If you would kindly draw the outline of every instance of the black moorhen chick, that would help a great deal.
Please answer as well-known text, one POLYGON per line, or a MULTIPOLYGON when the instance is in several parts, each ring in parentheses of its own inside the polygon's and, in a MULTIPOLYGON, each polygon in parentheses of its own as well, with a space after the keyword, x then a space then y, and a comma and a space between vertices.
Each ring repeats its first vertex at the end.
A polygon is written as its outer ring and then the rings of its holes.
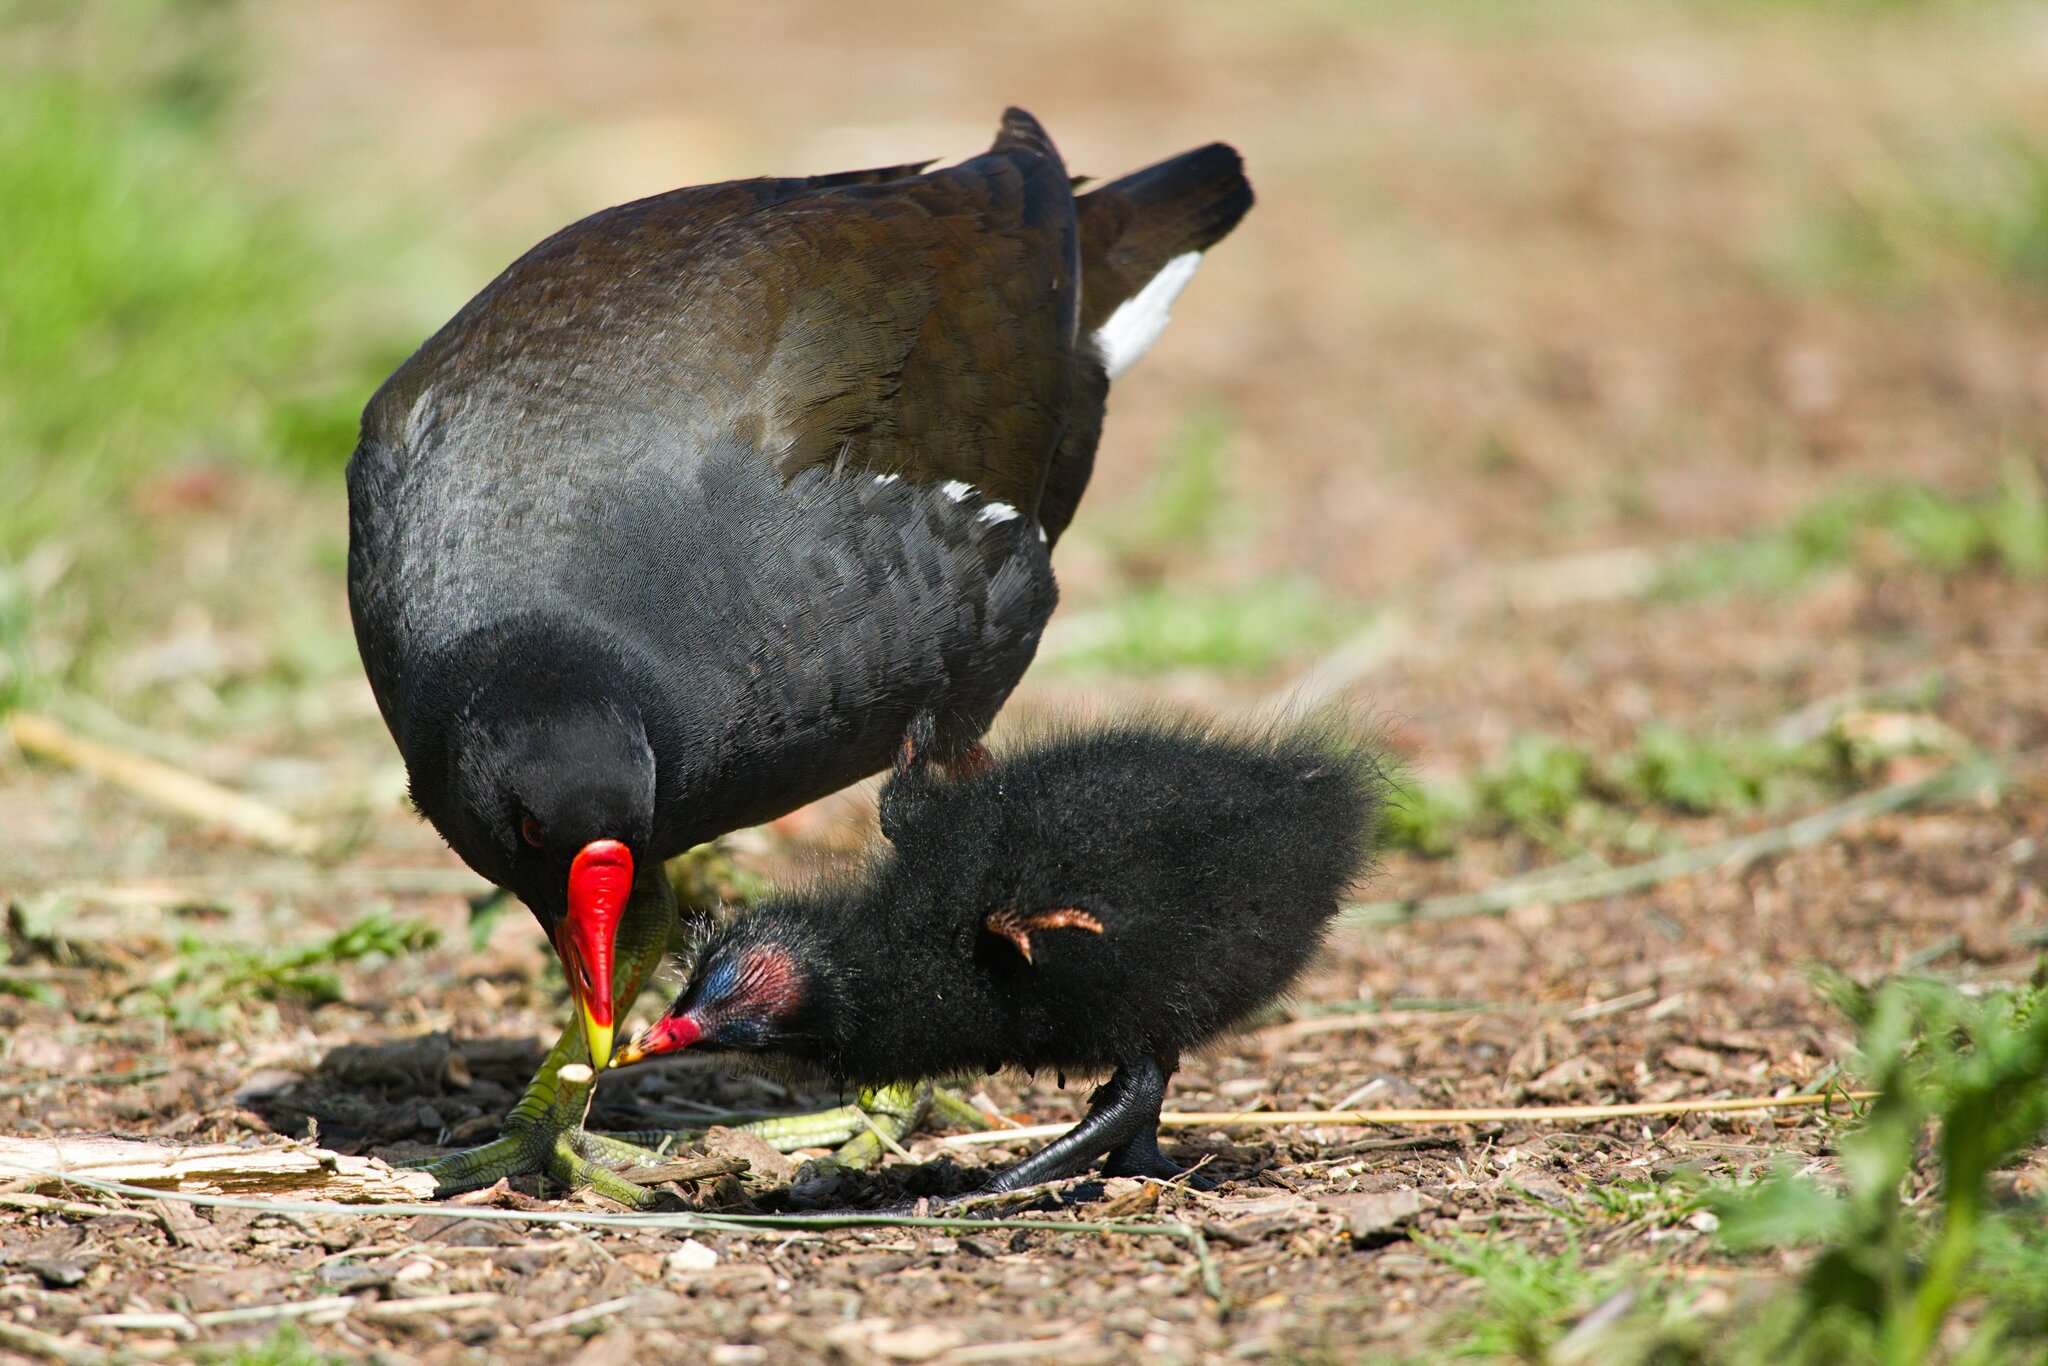
POLYGON ((687 985, 663 1017, 619 1055, 619 1064, 689 1048, 869 1087, 1012 1067, 1112 1074, 1074 1130, 994 1178, 987 1188, 1003 1192, 1077 1173, 1103 1154, 1107 1175, 1173 1175, 1155 1142, 1161 1097, 1180 1056, 1251 1016, 1284 992, 1318 949, 1343 892, 1364 866, 1383 785, 1368 753, 1322 728, 1297 728, 1234 736, 1189 725, 1139 722, 1053 739, 951 778, 913 761, 884 787, 881 816, 892 845, 851 880, 776 899, 730 924, 707 943, 687 985))
POLYGON ((1031 115, 1011 109, 990 151, 951 168, 899 167, 801 179, 760 179, 678 190, 601 212, 560 231, 517 260, 396 371, 369 402, 349 469, 351 610, 370 684, 407 764, 414 803, 472 868, 528 903, 563 959, 581 1024, 566 1031, 494 1143, 433 1165, 445 1193, 536 1170, 638 1204, 648 1193, 595 1166, 646 1154, 584 1132, 591 1070, 610 1058, 614 1018, 665 951, 676 914, 661 863, 725 831, 770 819, 886 767, 913 716, 936 715, 935 758, 967 758, 1031 659, 1056 596, 1048 556, 1086 488, 1110 383, 1153 342, 1203 251, 1233 229, 1253 201, 1236 152, 1214 143, 1077 195, 1054 144, 1031 115))

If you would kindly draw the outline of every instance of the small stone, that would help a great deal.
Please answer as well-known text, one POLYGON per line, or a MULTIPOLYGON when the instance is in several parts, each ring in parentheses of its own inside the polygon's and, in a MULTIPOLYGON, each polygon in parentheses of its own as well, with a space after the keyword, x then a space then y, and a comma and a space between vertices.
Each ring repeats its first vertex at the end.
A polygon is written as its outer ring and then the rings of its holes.
POLYGON ((1686 1221, 1690 1227, 1702 1233, 1712 1233, 1719 1229, 1719 1219, 1715 1213, 1705 1210, 1695 1211, 1686 1221))
POLYGON ((688 1275, 712 1270, 719 1264, 720 1256, 715 1250, 692 1238, 684 1241, 680 1247, 668 1255, 665 1264, 670 1275, 688 1275))
POLYGON ((394 1275, 393 1280, 399 1284, 413 1284, 432 1277, 435 1273, 435 1268, 432 1263, 419 1258, 405 1263, 394 1275))
POLYGON ((395 1277, 389 1268, 346 1262, 338 1262, 324 1265, 315 1275, 320 1282, 349 1292, 362 1291, 389 1285, 395 1277))
POLYGON ((1398 1236, 1401 1230, 1415 1221, 1433 1202, 1417 1190, 1409 1189, 1358 1196, 1355 1201, 1347 1201, 1345 1233, 1356 1244, 1366 1244, 1398 1236))
POLYGON ((748 1344, 718 1344, 711 1349, 709 1359, 713 1366, 756 1366, 768 1359, 768 1350, 763 1346, 748 1344))
POLYGON ((957 1330, 932 1324, 920 1324, 896 1330, 878 1332, 869 1339, 868 1346, 878 1355, 891 1360, 914 1362, 928 1361, 962 1345, 966 1340, 965 1335, 957 1330))
POLYGON ((63 1289, 75 1286, 85 1280, 88 1270, 85 1265, 67 1258, 45 1257, 34 1257, 23 1260, 21 1264, 24 1269, 37 1276, 47 1288, 63 1289))
POLYGON ((231 1095, 230 1099, 237 1105, 248 1105, 255 1101, 278 1095, 297 1086, 302 1078, 298 1071, 280 1068, 264 1068, 251 1073, 231 1095))
POLYGON ((423 1102, 417 1107, 414 1119, 415 1127, 430 1133, 438 1134, 443 1127, 443 1117, 433 1105, 423 1102))

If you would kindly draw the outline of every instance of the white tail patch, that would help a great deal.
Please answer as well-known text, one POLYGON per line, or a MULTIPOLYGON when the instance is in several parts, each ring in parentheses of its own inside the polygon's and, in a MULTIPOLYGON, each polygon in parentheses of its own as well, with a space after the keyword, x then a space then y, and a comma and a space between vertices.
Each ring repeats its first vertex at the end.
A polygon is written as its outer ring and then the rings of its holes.
POLYGON ((1111 380, 1119 378, 1154 345, 1170 319, 1170 307, 1193 276, 1201 258, 1201 252, 1189 252, 1169 260, 1137 294, 1123 303, 1092 336, 1111 380))
POLYGON ((956 503, 965 501, 969 497, 974 495, 975 491, 971 486, 962 481, 956 480, 949 480, 942 485, 941 489, 945 496, 956 503))

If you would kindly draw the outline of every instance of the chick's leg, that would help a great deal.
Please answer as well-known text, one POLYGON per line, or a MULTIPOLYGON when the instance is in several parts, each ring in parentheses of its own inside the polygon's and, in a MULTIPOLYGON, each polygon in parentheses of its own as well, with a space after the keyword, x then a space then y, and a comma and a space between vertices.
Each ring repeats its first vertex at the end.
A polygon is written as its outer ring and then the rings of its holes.
POLYGON ((1187 1171, 1163 1155, 1158 1146, 1159 1111, 1167 1084, 1178 1067, 1178 1055, 1170 1055, 1149 1060, 1158 1075, 1158 1097, 1152 1101, 1149 1117, 1129 1139, 1106 1155, 1101 1171, 1104 1176, 1146 1177, 1169 1180, 1186 1176, 1191 1187, 1206 1190, 1212 1188, 1213 1182, 1197 1174, 1190 1176, 1187 1171))
MULTIPOLYGON (((650 1152, 588 1132, 583 1128, 597 1071, 608 1059, 593 1065, 580 1024, 570 1023, 507 1118, 500 1137, 487 1144, 422 1165, 438 1181, 437 1194, 444 1196, 491 1185, 502 1178, 538 1174, 569 1189, 587 1186, 627 1206, 644 1207, 655 1199, 654 1193, 620 1177, 601 1164, 650 1164, 659 1160, 650 1152)), ((614 968, 614 1015, 623 1016, 665 954, 676 922, 675 896, 664 879, 636 886, 616 933, 614 968)))
POLYGON ((1004 1193, 1081 1174, 1098 1156, 1123 1154, 1139 1160, 1143 1155, 1138 1143, 1153 1143, 1168 1075, 1157 1060, 1141 1057, 1123 1065, 1091 1096, 1089 1113, 1064 1135, 992 1178, 983 1189, 990 1193, 1004 1193))

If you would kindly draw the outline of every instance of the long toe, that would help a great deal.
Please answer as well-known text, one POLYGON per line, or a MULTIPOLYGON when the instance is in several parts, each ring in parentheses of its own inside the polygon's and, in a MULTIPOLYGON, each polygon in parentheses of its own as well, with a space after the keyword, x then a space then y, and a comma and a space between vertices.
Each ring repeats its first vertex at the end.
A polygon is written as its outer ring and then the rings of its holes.
POLYGON ((805 1148, 824 1147, 836 1149, 830 1160, 845 1168, 864 1169, 878 1161, 885 1151, 900 1150, 902 1142, 923 1123, 932 1106, 932 1088, 928 1085, 907 1084, 863 1091, 854 1104, 793 1116, 778 1116, 734 1126, 737 1130, 757 1136, 779 1151, 790 1152, 805 1148))
POLYGON ((576 1128, 547 1134, 534 1127, 508 1133, 489 1143, 427 1162, 406 1164, 426 1171, 437 1180, 436 1195, 442 1198, 493 1185, 498 1181, 536 1175, 565 1192, 586 1187, 631 1208, 644 1209, 660 1201, 659 1194, 624 1178, 592 1159, 599 1155, 607 1160, 624 1159, 624 1154, 595 1150, 590 1142, 598 1137, 576 1128))
POLYGON ((1164 1180, 1183 1180, 1186 1185, 1199 1190, 1212 1190, 1216 1183, 1199 1172, 1180 1166, 1164 1156, 1158 1147, 1156 1133, 1148 1129, 1105 1157, 1101 1170, 1104 1177, 1137 1177, 1164 1180))

